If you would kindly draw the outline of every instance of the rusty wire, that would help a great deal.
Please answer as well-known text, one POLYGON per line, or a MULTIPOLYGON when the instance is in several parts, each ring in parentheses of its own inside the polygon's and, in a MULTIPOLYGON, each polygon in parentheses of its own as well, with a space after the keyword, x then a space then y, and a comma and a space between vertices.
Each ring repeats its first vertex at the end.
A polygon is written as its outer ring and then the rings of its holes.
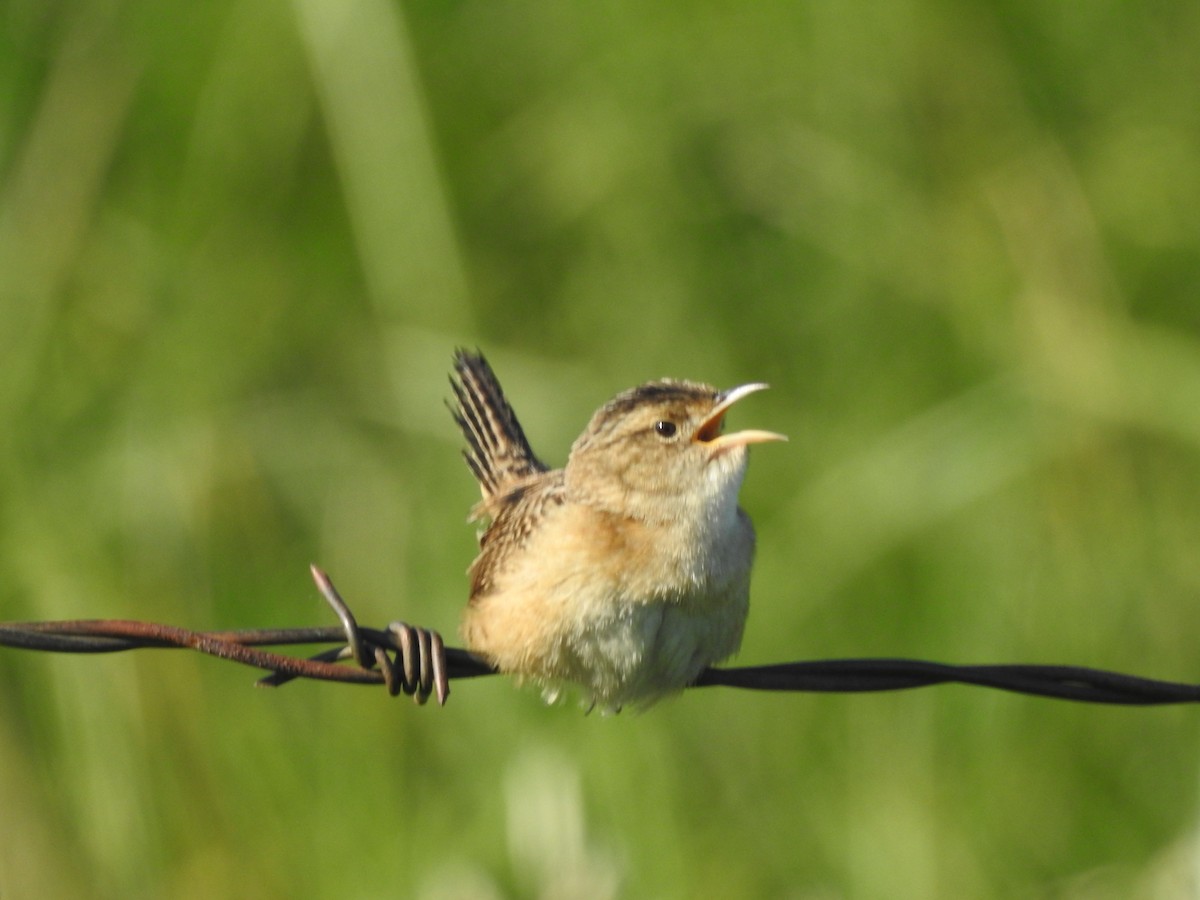
POLYGON ((185 648, 271 672, 257 683, 263 686, 278 686, 297 678, 386 686, 391 695, 405 693, 423 704, 432 693, 443 706, 449 693, 449 679, 495 674, 492 666, 462 649, 444 648, 438 633, 395 621, 383 630, 361 627, 327 575, 316 566, 310 567, 318 589, 340 619, 341 626, 202 632, 158 623, 111 619, 0 623, 0 645, 32 650, 79 653, 106 653, 149 648, 185 648), (341 644, 306 659, 258 649, 262 646, 316 644, 341 644), (337 663, 352 658, 358 668, 337 663))
MULTIPOLYGON (((257 683, 274 687, 298 678, 385 686, 391 695, 407 694, 423 705, 431 695, 444 706, 453 680, 497 674, 486 661, 462 649, 445 647, 438 632, 395 621, 382 630, 360 626, 327 575, 315 565, 310 570, 320 592, 339 618, 340 626, 202 632, 157 623, 111 619, 0 623, 0 646, 55 652, 106 653, 151 648, 185 648, 271 672, 257 683), (265 650, 261 646, 332 644, 337 645, 305 659, 265 650), (340 665, 352 659, 357 666, 340 665)), ((1085 667, 1056 665, 954 665, 909 659, 840 659, 796 662, 763 666, 705 669, 691 687, 723 686, 766 691, 845 693, 890 691, 953 683, 1081 702, 1137 706, 1200 702, 1200 685, 1164 681, 1085 667)))

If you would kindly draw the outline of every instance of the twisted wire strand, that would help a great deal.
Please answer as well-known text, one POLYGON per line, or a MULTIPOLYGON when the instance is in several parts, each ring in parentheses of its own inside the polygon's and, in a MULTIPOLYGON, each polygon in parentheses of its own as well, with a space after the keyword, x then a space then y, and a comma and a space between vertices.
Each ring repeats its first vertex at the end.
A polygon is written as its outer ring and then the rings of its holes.
POLYGON ((724 686, 767 691, 797 691, 835 693, 857 693, 901 690, 951 683, 1002 690, 1015 693, 1087 703, 1142 706, 1200 702, 1200 685, 1167 681, 1078 666, 1036 664, 954 665, 920 660, 879 658, 806 661, 754 667, 706 669, 692 686, 724 686))
MULTIPOLYGON (((82 653, 108 653, 150 648, 185 648, 270 672, 258 685, 276 687, 298 678, 385 686, 390 695, 406 694, 422 705, 432 696, 443 706, 450 694, 449 681, 498 674, 488 662, 462 649, 445 647, 438 632, 395 621, 382 630, 360 626, 326 573, 312 565, 312 575, 321 594, 340 620, 340 626, 202 632, 158 623, 111 619, 0 623, 0 646, 39 651, 82 653), (305 659, 265 650, 262 646, 337 644, 305 659), (352 659, 355 666, 341 664, 352 659)), ((851 693, 894 691, 951 683, 1079 702, 1142 706, 1200 702, 1200 685, 1167 681, 1078 666, 1056 665, 954 665, 920 660, 879 658, 804 661, 760 666, 705 669, 691 687, 721 686, 764 691, 851 693)))

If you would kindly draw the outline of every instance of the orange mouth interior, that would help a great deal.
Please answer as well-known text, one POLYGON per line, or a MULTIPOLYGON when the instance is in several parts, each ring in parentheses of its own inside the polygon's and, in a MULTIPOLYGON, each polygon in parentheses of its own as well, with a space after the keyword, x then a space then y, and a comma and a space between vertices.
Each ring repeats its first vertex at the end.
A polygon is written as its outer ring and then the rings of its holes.
POLYGON ((724 429, 724 415, 723 413, 703 423, 695 435, 695 440, 703 442, 709 442, 720 436, 724 429))

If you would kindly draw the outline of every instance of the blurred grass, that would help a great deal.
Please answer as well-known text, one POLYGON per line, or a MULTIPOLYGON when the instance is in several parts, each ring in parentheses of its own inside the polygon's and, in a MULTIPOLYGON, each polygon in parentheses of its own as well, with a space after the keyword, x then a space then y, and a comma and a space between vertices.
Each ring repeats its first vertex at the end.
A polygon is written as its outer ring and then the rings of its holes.
MULTIPOLYGON (((1200 9, 1191 4, 690 4, 685 6, 350 2, 172 5, 10 2, 0 25, 0 618, 130 617, 217 628, 326 621, 304 566, 320 560, 367 623, 401 617, 454 632, 474 539, 463 519, 475 494, 442 403, 451 348, 479 344, 492 357, 539 451, 558 464, 593 408, 617 390, 658 375, 774 385, 742 414, 793 439, 758 452, 743 494, 761 533, 753 611, 741 661, 892 653, 966 662, 1052 660, 1197 681, 1200 625, 1200 9)), ((878 697, 768 697, 697 691, 640 717, 586 718, 495 681, 459 686, 447 710, 415 710, 369 692, 309 684, 263 693, 232 667, 175 653, 85 660, 0 653, 0 892, 7 896, 410 896, 1169 897, 1196 895, 1198 722, 1195 711, 1094 709, 952 688, 878 697)))

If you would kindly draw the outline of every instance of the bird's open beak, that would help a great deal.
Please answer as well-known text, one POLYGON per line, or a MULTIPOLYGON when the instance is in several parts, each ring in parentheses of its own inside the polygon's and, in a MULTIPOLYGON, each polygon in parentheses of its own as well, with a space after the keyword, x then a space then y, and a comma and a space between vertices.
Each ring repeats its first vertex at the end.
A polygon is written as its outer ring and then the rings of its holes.
POLYGON ((705 444, 714 450, 734 446, 773 441, 787 441, 786 436, 773 432, 758 430, 745 430, 727 434, 721 433, 724 415, 733 404, 749 394, 766 389, 768 385, 764 383, 752 383, 731 388, 719 394, 717 404, 701 424, 692 439, 705 444))

